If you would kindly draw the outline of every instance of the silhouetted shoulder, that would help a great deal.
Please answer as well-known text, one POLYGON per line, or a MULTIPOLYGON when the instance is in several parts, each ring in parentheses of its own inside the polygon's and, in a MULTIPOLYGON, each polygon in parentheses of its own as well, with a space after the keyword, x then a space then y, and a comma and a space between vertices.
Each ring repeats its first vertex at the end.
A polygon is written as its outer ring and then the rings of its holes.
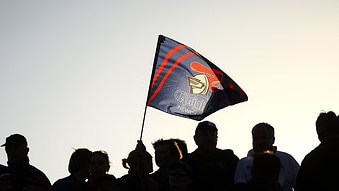
POLYGON ((217 149, 217 152, 216 153, 218 157, 223 158, 226 160, 230 160, 238 162, 239 158, 237 157, 232 149, 228 149, 220 150, 222 149, 217 149))
POLYGON ((6 172, 7 171, 7 167, 3 165, 0 164, 0 175, 6 172))
POLYGON ((68 188, 70 188, 74 185, 73 181, 74 182, 71 177, 72 176, 68 176, 68 177, 61 178, 54 182, 52 186, 52 190, 55 191, 65 191, 70 189, 68 188))
POLYGON ((233 156, 231 157, 235 156, 234 151, 231 149, 223 149, 225 150, 220 150, 220 153, 224 155, 225 156, 231 156, 229 157, 233 156))

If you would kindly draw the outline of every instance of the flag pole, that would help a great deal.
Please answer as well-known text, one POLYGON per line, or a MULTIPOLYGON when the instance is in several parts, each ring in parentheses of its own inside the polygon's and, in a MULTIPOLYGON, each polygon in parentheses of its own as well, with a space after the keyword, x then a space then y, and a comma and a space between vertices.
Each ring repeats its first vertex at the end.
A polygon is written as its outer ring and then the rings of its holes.
POLYGON ((162 35, 159 35, 158 38, 156 50, 154 58, 152 71, 150 80, 148 92, 147 96, 146 101, 144 112, 142 124, 140 138, 139 140, 141 141, 142 139, 143 132, 145 120, 147 108, 147 104, 150 93, 151 88, 152 84, 153 77, 156 69, 157 60, 157 56, 159 51, 160 45, 164 38, 162 35))
POLYGON ((139 141, 140 140, 141 142, 143 133, 145 119, 147 107, 147 102, 145 106, 143 118, 141 132, 139 141))

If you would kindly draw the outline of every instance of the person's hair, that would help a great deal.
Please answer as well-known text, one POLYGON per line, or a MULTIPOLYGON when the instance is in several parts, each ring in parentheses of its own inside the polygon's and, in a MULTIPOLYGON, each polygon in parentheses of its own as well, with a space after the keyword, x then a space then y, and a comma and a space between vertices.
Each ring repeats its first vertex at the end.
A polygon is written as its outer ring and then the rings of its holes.
POLYGON ((91 158, 96 155, 100 155, 103 156, 104 159, 108 167, 110 166, 110 163, 108 153, 105 151, 100 150, 92 152, 92 154, 91 158))
POLYGON ((195 135, 196 135, 200 132, 213 131, 217 133, 218 133, 218 130, 216 126, 213 122, 207 121, 203 121, 199 123, 198 124, 195 131, 195 135))
POLYGON ((330 112, 321 112, 317 118, 315 125, 316 125, 316 129, 318 136, 319 140, 322 141, 327 138, 331 136, 338 136, 339 134, 339 117, 332 111, 328 111, 330 112))
POLYGON ((122 166, 126 169, 138 170, 136 169, 141 167, 139 167, 139 162, 142 161, 142 162, 146 162, 147 169, 146 169, 148 173, 149 173, 153 172, 152 155, 148 152, 145 150, 140 150, 134 149, 136 150, 131 151, 128 156, 127 158, 122 159, 122 166))
POLYGON ((80 149, 76 149, 72 154, 69 161, 68 170, 71 174, 75 172, 78 172, 80 169, 89 164, 90 157, 92 156, 92 152, 86 148, 78 148, 80 149))
POLYGON ((257 129, 263 129, 267 132, 271 133, 273 136, 274 138, 274 130, 273 126, 272 126, 269 124, 265 122, 263 122, 256 124, 252 129, 251 134, 252 132, 252 136, 254 134, 257 129))
POLYGON ((158 140, 152 143, 154 149, 155 149, 161 145, 167 145, 169 146, 169 150, 171 154, 175 155, 178 159, 181 159, 182 157, 182 152, 176 141, 172 139, 158 139, 158 140))
POLYGON ((253 161, 253 165, 251 169, 252 178, 253 177, 260 177, 273 178, 277 180, 278 180, 280 168, 281 168, 281 164, 280 160, 276 155, 267 153, 258 153, 260 154, 256 154, 253 161))
POLYGON ((188 163, 184 161, 180 160, 176 162, 170 165, 172 166, 169 167, 169 171, 173 170, 180 169, 184 171, 190 176, 192 176, 192 169, 189 163, 188 163))
POLYGON ((169 139, 176 142, 183 156, 187 155, 188 154, 188 150, 187 145, 185 141, 177 138, 171 138, 173 139, 169 139))

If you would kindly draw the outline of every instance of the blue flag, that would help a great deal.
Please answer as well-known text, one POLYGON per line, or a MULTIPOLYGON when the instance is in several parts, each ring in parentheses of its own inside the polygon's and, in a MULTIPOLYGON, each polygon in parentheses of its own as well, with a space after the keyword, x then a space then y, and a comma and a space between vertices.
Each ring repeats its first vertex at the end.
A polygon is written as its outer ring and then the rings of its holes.
POLYGON ((207 59, 191 48, 165 36, 159 35, 149 90, 147 101, 147 106, 155 108, 167 113, 178 116, 200 121, 209 115, 225 107, 249 100, 246 93, 227 75, 221 70, 207 59))

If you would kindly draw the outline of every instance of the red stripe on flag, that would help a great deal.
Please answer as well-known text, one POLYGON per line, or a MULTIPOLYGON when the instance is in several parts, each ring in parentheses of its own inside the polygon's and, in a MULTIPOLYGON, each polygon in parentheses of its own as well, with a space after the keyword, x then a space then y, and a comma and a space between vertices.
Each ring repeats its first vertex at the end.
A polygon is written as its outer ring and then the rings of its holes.
POLYGON ((152 88, 154 84, 160 75, 163 69, 167 63, 170 57, 176 52, 183 48, 186 48, 187 46, 181 44, 177 46, 170 50, 166 55, 164 59, 156 72, 152 81, 151 88, 152 88))
POLYGON ((195 52, 189 52, 185 54, 179 58, 178 58, 165 75, 164 77, 159 84, 159 85, 152 95, 150 97, 147 103, 147 105, 149 105, 160 91, 162 87, 166 81, 167 79, 175 68, 180 64, 180 62, 190 56, 198 54, 195 52))

